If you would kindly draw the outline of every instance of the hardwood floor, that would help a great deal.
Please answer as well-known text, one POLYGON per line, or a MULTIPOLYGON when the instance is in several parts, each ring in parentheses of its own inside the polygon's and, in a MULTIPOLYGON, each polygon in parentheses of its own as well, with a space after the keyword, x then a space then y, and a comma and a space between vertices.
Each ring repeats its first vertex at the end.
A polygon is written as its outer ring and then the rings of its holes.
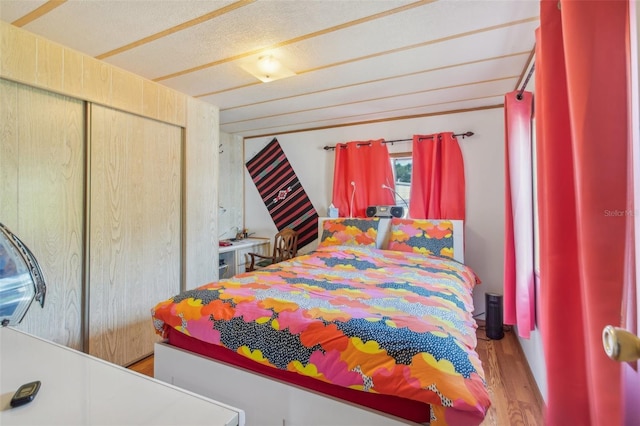
POLYGON ((477 350, 483 366, 492 404, 482 424, 484 426, 513 426, 517 425, 530 426, 543 425, 544 402, 532 374, 517 337, 510 327, 506 328, 504 339, 492 340, 486 337, 483 322, 478 321, 480 326, 477 332, 478 341, 477 350))
MULTIPOLYGON (((542 398, 524 356, 516 335, 508 329, 505 333, 505 337, 500 340, 491 340, 486 337, 482 321, 478 321, 480 327, 477 332, 478 342, 477 351, 482 362, 492 404, 482 424, 484 426, 513 426, 517 425, 530 426, 543 425, 543 414, 544 406, 542 398)), ((153 376, 153 355, 140 361, 128 367, 148 376, 153 376)))
POLYGON ((139 373, 152 377, 154 377, 154 359, 153 355, 150 356, 139 361, 129 366, 128 368, 138 372, 139 373))

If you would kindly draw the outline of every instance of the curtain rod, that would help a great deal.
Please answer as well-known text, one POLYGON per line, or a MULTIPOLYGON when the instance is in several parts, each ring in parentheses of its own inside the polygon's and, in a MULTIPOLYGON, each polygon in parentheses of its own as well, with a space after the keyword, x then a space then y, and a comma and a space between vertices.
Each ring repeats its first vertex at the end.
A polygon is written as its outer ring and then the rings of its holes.
MULTIPOLYGON (((470 131, 466 132, 452 135, 455 137, 460 136, 464 139, 466 137, 470 137, 474 135, 474 133, 470 131)), ((386 143, 404 142, 411 141, 414 139, 398 139, 396 140, 386 140, 381 143, 387 144, 386 143)), ((324 150, 335 150, 336 146, 328 146, 328 145, 323 147, 324 150)), ((358 145, 370 145, 370 143, 368 142, 361 142, 363 143, 358 143, 358 145)), ((432 136, 427 136, 419 139, 431 139, 434 137, 432 136)))
POLYGON ((527 76, 521 88, 516 96, 517 100, 522 100, 523 96, 522 96, 535 68, 535 62, 531 67, 527 76))

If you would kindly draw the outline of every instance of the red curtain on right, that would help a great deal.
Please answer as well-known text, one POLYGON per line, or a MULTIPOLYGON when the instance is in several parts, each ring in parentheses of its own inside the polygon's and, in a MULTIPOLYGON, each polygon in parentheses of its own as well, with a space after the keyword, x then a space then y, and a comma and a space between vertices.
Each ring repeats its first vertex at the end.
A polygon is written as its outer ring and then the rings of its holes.
POLYGON ((606 324, 619 324, 624 268, 627 179, 627 53, 626 48, 628 3, 624 1, 570 1, 542 0, 536 47, 536 109, 540 255, 541 332, 545 354, 548 385, 546 426, 580 425, 621 425, 620 365, 606 357, 602 344, 602 330, 606 324))
POLYGON ((432 135, 413 135, 413 162, 411 182, 409 214, 411 218, 420 219, 465 219, 465 182, 463 158, 457 139, 451 131, 432 135))

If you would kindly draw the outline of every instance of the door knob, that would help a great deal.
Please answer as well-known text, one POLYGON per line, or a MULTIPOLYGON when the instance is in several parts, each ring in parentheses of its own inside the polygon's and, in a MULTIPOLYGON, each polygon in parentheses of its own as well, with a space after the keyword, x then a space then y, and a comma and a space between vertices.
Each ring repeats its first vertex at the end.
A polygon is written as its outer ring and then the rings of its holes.
POLYGON ((624 329, 615 327, 608 325, 603 330, 603 344, 605 352, 611 359, 622 362, 631 362, 640 359, 640 338, 632 333, 624 329))

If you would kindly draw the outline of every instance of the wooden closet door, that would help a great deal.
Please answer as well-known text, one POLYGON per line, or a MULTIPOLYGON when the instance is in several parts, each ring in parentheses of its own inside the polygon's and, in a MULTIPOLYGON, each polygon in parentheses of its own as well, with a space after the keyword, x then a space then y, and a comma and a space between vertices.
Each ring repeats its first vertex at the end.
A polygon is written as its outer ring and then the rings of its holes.
POLYGON ((47 287, 44 309, 35 301, 17 328, 40 337, 77 349, 82 349, 81 331, 84 194, 84 102, 42 90, 0 79, 0 220, 23 241, 34 254, 42 270, 47 287))
POLYGON ((153 343, 160 339, 154 332, 150 311, 156 303, 178 293, 181 287, 181 158, 182 128, 100 106, 92 105, 90 121, 90 194, 89 213, 90 221, 89 256, 89 353, 103 359, 122 365, 131 363, 153 352, 153 343))

